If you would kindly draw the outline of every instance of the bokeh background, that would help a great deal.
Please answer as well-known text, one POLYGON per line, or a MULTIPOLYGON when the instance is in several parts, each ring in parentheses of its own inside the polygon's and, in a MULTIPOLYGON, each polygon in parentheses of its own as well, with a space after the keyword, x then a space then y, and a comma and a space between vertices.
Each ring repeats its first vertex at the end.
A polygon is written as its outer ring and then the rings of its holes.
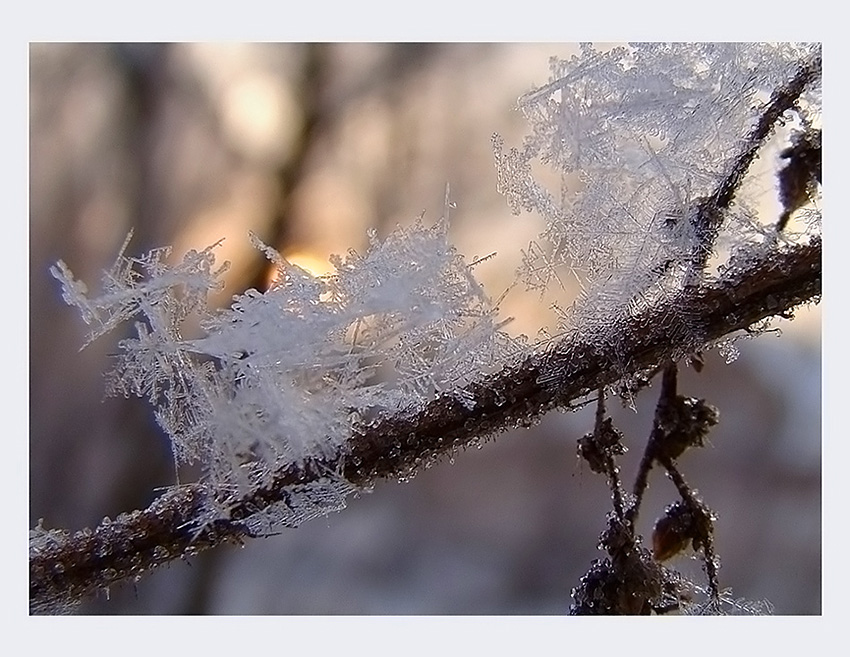
MULTIPOLYGON (((369 227, 382 235, 423 215, 426 224, 444 215, 447 183, 451 191, 452 240, 468 259, 498 252, 475 271, 494 298, 511 285, 521 252, 543 227, 536 216, 513 217, 496 189, 490 135, 499 131, 509 145, 520 145, 526 125, 514 105, 519 94, 548 81, 548 58, 576 52, 569 44, 31 44, 30 59, 30 524, 77 529, 149 504, 175 477, 170 448, 144 400, 105 398, 104 376, 120 335, 105 338, 80 351, 87 328, 62 298, 48 267, 62 257, 78 277, 94 286, 132 228, 131 254, 173 244, 176 254, 226 238, 218 254, 233 263, 220 304, 248 288, 268 285, 268 263, 248 244, 249 229, 301 266, 322 274, 330 254, 365 249, 369 227)), ((421 473, 408 484, 383 482, 336 514, 239 548, 227 546, 162 569, 134 585, 119 586, 81 606, 85 614, 564 614, 573 588, 599 553, 595 546, 611 501, 604 480, 576 461, 576 439, 592 428, 592 409, 569 414, 553 413, 532 429, 511 432, 421 473)), ((818 614, 821 610, 821 377, 820 310, 802 309, 795 321, 778 323, 784 333, 737 343, 742 355, 730 366, 712 352, 701 375, 689 370, 682 375, 683 393, 706 398, 722 412, 709 447, 682 457, 684 475, 716 512, 721 584, 742 598, 770 601, 778 614, 818 614)), ((510 331, 530 335, 554 324, 554 297, 513 290, 502 306, 510 331)), ((611 406, 630 448, 622 472, 629 481, 650 430, 655 399, 652 389, 638 397, 637 411, 611 406)), ((657 471, 642 515, 644 536, 676 491, 657 471)), ((755 186, 772 202, 769 170, 755 186)), ((699 562, 682 556, 676 565, 699 574, 699 562)))

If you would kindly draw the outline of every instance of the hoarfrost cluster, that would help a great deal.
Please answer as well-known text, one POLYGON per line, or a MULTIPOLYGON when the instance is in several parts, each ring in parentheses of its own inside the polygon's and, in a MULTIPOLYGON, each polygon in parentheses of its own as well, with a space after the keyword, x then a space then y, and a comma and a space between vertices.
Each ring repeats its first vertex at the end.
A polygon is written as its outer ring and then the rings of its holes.
MULTIPOLYGON (((440 394, 454 396, 467 405, 461 389, 513 358, 524 345, 501 331, 495 309, 461 255, 448 242, 446 220, 399 229, 382 241, 372 234, 367 252, 333 258, 334 273, 316 277, 254 239, 277 268, 276 280, 266 292, 251 290, 235 298, 230 308, 218 312, 207 307, 207 293, 218 288, 225 267, 215 267, 215 245, 168 265, 170 252, 162 248, 137 259, 122 254, 104 279, 102 293, 91 297, 62 261, 52 271, 63 284, 65 300, 78 307, 96 339, 129 319, 135 321, 136 336, 122 340, 110 387, 114 393, 147 397, 156 408, 157 421, 171 437, 177 463, 200 461, 210 484, 242 492, 269 480, 276 468, 341 454, 352 431, 388 415, 412 413, 440 394), (188 318, 200 317, 200 335, 184 337, 188 318)), ((585 323, 605 326, 605 318, 639 311, 677 294, 692 277, 706 275, 692 260, 698 239, 692 219, 699 199, 712 192, 727 173, 771 91, 787 80, 814 49, 808 46, 655 44, 599 51, 587 45, 571 61, 551 60, 552 81, 518 99, 532 130, 521 148, 507 149, 499 136, 494 137, 498 187, 514 213, 535 211, 545 220, 545 232, 528 250, 520 276, 530 288, 544 288, 563 276, 577 277, 582 290, 573 307, 563 313, 562 330, 580 330, 585 323), (552 167, 562 183, 555 193, 532 175, 535 160, 552 167)), ((770 232, 744 200, 736 199, 720 228, 716 247, 733 251, 765 244, 770 232)), ((298 491, 306 500, 295 520, 273 516, 289 513, 281 507, 256 522, 295 524, 319 510, 339 507, 348 489, 331 472, 323 491, 298 491)), ((797 107, 800 121, 811 121, 804 104, 820 105, 810 92, 797 107)))
MULTIPOLYGON (((700 201, 716 190, 747 143, 745 139, 773 91, 793 76, 800 64, 817 52, 818 45, 720 44, 639 44, 602 51, 583 43, 581 54, 568 60, 551 59, 551 82, 520 97, 518 105, 532 128, 521 147, 506 150, 503 138, 493 135, 499 187, 514 214, 534 211, 545 220, 545 231, 526 251, 520 275, 529 288, 546 288, 553 280, 578 279, 582 291, 572 308, 562 314, 561 329, 574 330, 626 311, 636 314, 679 292, 685 284, 706 273, 693 256, 702 247, 694 216, 700 201), (561 182, 554 192, 534 177, 533 163, 549 166, 561 182)), ((726 213, 715 246, 717 252, 757 246, 776 234, 772 227, 764 226, 746 198, 737 198, 726 213)), ((808 110, 820 106, 820 89, 806 94, 796 108, 797 118, 807 123, 819 119, 808 110)))
POLYGON ((214 268, 214 246, 188 254, 174 267, 167 264, 168 249, 157 250, 140 259, 121 256, 104 278, 102 295, 91 298, 62 261, 52 271, 63 283, 65 300, 78 307, 92 328, 91 339, 97 338, 123 321, 136 318, 136 337, 121 340, 119 360, 110 380, 112 393, 145 396, 157 407, 157 419, 173 441, 177 463, 201 461, 211 482, 241 490, 266 480, 277 466, 335 455, 356 424, 376 420, 387 413, 414 412, 433 397, 463 387, 474 375, 501 361, 513 342, 498 330, 492 307, 463 259, 448 242, 445 221, 428 228, 419 223, 399 229, 382 241, 373 234, 368 252, 332 258, 335 273, 318 277, 291 263, 254 237, 254 242, 276 266, 276 280, 264 294, 252 289, 236 297, 228 310, 214 311, 206 307, 207 292, 217 289, 225 267, 214 268), (200 316, 201 336, 189 340, 182 335, 184 321, 194 314, 200 316))

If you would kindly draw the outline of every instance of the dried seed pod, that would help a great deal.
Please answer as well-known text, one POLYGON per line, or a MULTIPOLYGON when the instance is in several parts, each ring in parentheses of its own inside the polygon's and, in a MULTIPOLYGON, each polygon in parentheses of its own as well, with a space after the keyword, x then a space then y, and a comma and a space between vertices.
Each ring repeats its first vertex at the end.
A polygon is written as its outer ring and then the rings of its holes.
POLYGON ((622 433, 613 426, 611 418, 606 418, 594 431, 586 434, 578 440, 577 452, 579 456, 588 462, 592 471, 601 474, 609 474, 609 461, 615 456, 622 455, 627 451, 622 442, 622 433))
POLYGON ((777 225, 777 231, 783 230, 791 214, 802 206, 814 195, 817 185, 821 183, 822 159, 821 150, 821 130, 812 130, 797 135, 793 138, 792 145, 781 152, 779 157, 788 160, 787 164, 778 174, 780 197, 783 207, 783 212, 777 225))
POLYGON ((658 561, 665 561, 680 553, 691 543, 694 549, 699 549, 708 544, 713 529, 712 525, 713 517, 710 511, 703 506, 696 506, 682 502, 677 502, 667 507, 664 514, 656 523, 652 534, 653 556, 658 561))
POLYGON ((656 447, 656 455, 658 459, 666 459, 675 460, 687 449, 694 446, 701 447, 711 427, 717 424, 719 420, 719 411, 703 399, 681 396, 677 396, 662 409, 658 416, 659 426, 663 433, 659 437, 656 447))

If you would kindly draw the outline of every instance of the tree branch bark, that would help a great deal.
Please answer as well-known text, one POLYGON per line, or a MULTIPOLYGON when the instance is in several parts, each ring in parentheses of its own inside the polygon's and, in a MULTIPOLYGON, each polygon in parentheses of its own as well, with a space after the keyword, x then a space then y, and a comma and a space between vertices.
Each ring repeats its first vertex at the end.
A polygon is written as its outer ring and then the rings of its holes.
POLYGON ((569 406, 601 387, 650 370, 663 361, 677 360, 720 339, 771 316, 785 316, 797 306, 821 299, 821 237, 813 237, 808 244, 779 247, 715 282, 685 288, 678 297, 636 315, 623 317, 613 326, 584 327, 544 351, 532 354, 465 388, 463 404, 456 396, 439 397, 414 414, 385 418, 374 426, 359 427, 335 457, 279 470, 271 482, 239 498, 203 484, 186 485, 166 492, 146 510, 123 514, 94 528, 76 532, 33 530, 30 543, 30 611, 56 613, 98 590, 141 575, 176 558, 185 558, 225 542, 240 542, 254 534, 243 521, 254 513, 288 501, 291 488, 327 478, 331 472, 361 489, 384 478, 406 478, 449 454, 517 426, 529 426, 552 408, 569 406), (226 510, 225 517, 204 522, 211 498, 226 510), (597 330, 605 330, 613 339, 600 343, 597 330))

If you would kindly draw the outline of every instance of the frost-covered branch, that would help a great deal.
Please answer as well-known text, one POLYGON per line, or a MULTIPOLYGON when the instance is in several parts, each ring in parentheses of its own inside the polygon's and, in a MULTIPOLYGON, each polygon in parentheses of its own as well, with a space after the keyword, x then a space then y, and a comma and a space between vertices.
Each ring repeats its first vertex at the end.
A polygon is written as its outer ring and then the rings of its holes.
POLYGON ((769 102, 762 112, 756 124, 746 139, 742 150, 712 195, 702 200, 696 213, 694 231, 698 239, 694 249, 694 264, 699 272, 703 269, 714 250, 714 244, 724 218, 723 214, 731 205, 749 169, 763 145, 775 131, 777 123, 784 113, 792 109, 809 86, 820 81, 822 70, 822 57, 818 54, 802 64, 794 76, 788 83, 775 90, 769 102))
POLYGON ((231 499, 230 490, 214 490, 201 484, 180 487, 164 494, 146 510, 125 514, 96 528, 75 533, 35 530, 30 563, 32 609, 55 609, 80 597, 145 572, 174 559, 190 556, 226 541, 240 541, 262 531, 247 527, 244 518, 283 503, 312 484, 334 481, 364 488, 381 478, 406 478, 440 458, 513 426, 528 426, 549 409, 569 406, 597 388, 652 369, 665 360, 675 359, 772 316, 785 315, 800 305, 818 299, 821 293, 821 243, 818 237, 809 244, 793 246, 741 267, 720 282, 697 288, 670 304, 687 304, 694 317, 700 317, 704 342, 694 340, 692 331, 677 331, 662 319, 682 316, 665 307, 625 320, 617 330, 618 340, 606 346, 571 338, 504 368, 500 373, 466 387, 465 393, 475 404, 461 403, 453 394, 439 397, 413 416, 391 417, 352 434, 341 451, 327 458, 314 460, 276 472, 271 483, 230 502, 227 514, 205 524, 210 499, 231 499))
POLYGON ((535 210, 546 220, 544 266, 526 259, 527 282, 568 273, 580 281, 581 293, 561 318, 558 337, 534 345, 503 333, 497 310, 449 240, 447 222, 401 228, 381 241, 373 232, 367 253, 332 258, 335 273, 318 277, 288 262, 273 249, 254 239, 278 269, 275 281, 265 293, 250 289, 225 310, 209 310, 206 298, 220 283, 212 246, 171 265, 165 248, 135 259, 122 254, 104 278, 100 295, 92 295, 61 261, 52 271, 62 284, 65 300, 79 308, 95 339, 131 320, 137 333, 121 341, 110 391, 147 398, 172 442, 176 464, 200 463, 202 481, 169 489, 150 507, 75 533, 36 527, 30 538, 31 608, 54 612, 97 590, 225 542, 261 536, 343 508, 347 497, 383 479, 405 480, 442 458, 515 426, 529 426, 552 408, 575 408, 591 393, 611 387, 632 395, 659 368, 729 339, 737 331, 758 331, 770 316, 788 317, 798 305, 819 301, 821 290, 820 216, 801 234, 779 231, 820 176, 819 145, 811 119, 819 119, 820 50, 814 46, 649 45, 600 53, 585 45, 579 59, 552 62, 554 81, 519 100, 534 130, 522 149, 504 153, 501 139, 494 138, 499 185, 513 211, 535 210), (786 155, 797 182, 782 187, 783 216, 766 224, 739 191, 755 155, 792 113, 803 127, 786 155), (530 176, 532 159, 554 165, 563 180, 559 199, 530 176), (200 336, 184 336, 189 316, 200 316, 200 336))

